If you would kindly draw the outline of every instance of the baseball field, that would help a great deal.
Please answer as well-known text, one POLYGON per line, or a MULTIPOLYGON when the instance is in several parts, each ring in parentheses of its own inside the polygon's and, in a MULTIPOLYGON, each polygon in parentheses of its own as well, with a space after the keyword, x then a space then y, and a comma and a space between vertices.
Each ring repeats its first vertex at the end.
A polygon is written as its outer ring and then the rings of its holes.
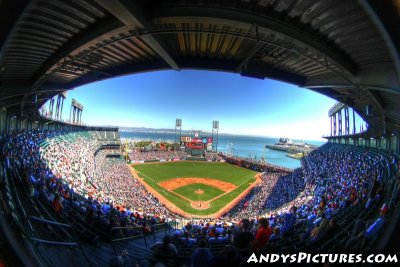
POLYGON ((149 163, 145 164, 135 164, 130 166, 133 174, 140 182, 173 212, 178 213, 186 217, 218 217, 234 206, 238 202, 247 194, 250 189, 258 183, 257 172, 226 163, 218 162, 199 162, 181 161, 179 162, 149 163))

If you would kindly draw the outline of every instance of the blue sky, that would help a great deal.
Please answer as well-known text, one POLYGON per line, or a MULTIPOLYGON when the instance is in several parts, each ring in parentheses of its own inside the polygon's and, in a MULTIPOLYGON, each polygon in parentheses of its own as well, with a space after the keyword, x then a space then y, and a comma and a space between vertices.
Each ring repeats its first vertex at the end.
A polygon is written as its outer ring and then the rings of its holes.
POLYGON ((175 71, 170 70, 144 73, 120 77, 94 83, 80 87, 68 92, 64 107, 63 118, 68 120, 69 116, 71 99, 74 98, 84 105, 82 119, 85 124, 94 125, 108 125, 157 128, 174 128, 175 118, 182 118, 182 129, 190 129, 211 130, 212 120, 220 120, 220 132, 227 133, 267 136, 287 136, 291 138, 310 140, 319 140, 322 135, 329 133, 329 119, 327 114, 328 110, 336 101, 306 89, 269 79, 262 80, 244 77, 237 74, 218 72, 189 70, 175 71))

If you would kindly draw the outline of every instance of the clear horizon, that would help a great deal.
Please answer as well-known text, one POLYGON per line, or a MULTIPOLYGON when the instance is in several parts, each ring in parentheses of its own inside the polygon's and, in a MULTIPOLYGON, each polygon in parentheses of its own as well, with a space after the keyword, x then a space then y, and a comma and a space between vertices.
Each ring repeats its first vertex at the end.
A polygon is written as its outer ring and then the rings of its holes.
MULTIPOLYGON (((85 85, 68 92, 64 105, 63 120, 69 119, 71 98, 76 98, 84 107, 82 118, 83 123, 89 125, 110 125, 122 127, 137 127, 174 129, 176 118, 182 118, 182 129, 187 130, 193 129, 211 131, 212 120, 220 120, 220 133, 267 137, 286 137, 299 140, 325 140, 321 137, 330 133, 330 121, 328 115, 328 109, 337 101, 307 89, 301 88, 290 84, 268 79, 263 80, 245 77, 231 73, 210 71, 184 70, 178 71, 168 70, 166 71, 156 71, 118 77, 85 85)), ((356 125, 358 130, 363 120, 357 116, 356 125)))

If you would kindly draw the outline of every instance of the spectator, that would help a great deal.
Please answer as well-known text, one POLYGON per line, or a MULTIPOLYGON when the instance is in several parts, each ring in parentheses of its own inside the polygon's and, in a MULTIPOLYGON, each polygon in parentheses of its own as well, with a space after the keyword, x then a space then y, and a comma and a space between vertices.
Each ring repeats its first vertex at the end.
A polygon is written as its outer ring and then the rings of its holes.
POLYGON ((269 225, 269 221, 265 218, 260 218, 259 223, 259 227, 255 236, 255 238, 253 242, 253 249, 255 250, 259 250, 264 248, 267 244, 270 237, 272 233, 272 230, 270 226, 269 225))
POLYGON ((62 212, 64 208, 62 202, 62 200, 59 194, 56 194, 52 202, 51 201, 51 205, 54 211, 58 214, 62 213, 62 212))
POLYGON ((240 252, 245 252, 245 253, 250 251, 252 246, 252 241, 254 240, 254 236, 253 235, 250 231, 250 221, 247 219, 242 219, 241 223, 234 233, 233 240, 234 247, 240 252))
POLYGON ((191 259, 191 266, 194 267, 208 267, 213 265, 213 261, 214 257, 210 250, 207 246, 207 242, 205 239, 201 239, 198 243, 198 246, 193 253, 191 259))
POLYGON ((175 245, 171 243, 171 239, 170 236, 166 235, 163 239, 163 242, 156 242, 156 243, 152 245, 150 249, 152 250, 154 255, 156 256, 173 257, 177 255, 178 253, 178 251, 175 245))
POLYGON ((270 235, 269 242, 273 242, 281 239, 282 237, 280 233, 280 229, 277 225, 275 228, 274 226, 273 233, 271 236, 270 235))

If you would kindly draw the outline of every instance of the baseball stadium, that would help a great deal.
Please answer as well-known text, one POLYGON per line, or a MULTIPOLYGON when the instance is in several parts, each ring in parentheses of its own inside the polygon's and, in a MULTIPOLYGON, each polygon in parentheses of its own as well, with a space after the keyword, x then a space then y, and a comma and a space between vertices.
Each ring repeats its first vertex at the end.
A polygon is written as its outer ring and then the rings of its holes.
MULTIPOLYGON (((276 264, 280 266, 327 266, 345 263, 349 266, 372 266, 383 263, 399 265, 398 239, 400 228, 400 34, 400 0, 364 0, 358 1, 248 0, 229 1, 217 0, 95 0, 0 0, 0 266, 245 266, 253 263, 276 264), (211 106, 224 104, 225 100, 219 93, 238 96, 229 118, 207 122, 210 130, 182 128, 182 119, 176 117, 174 129, 147 129, 151 139, 129 139, 127 127, 109 126, 108 122, 118 122, 125 116, 107 118, 102 112, 112 112, 117 86, 107 88, 107 99, 94 107, 85 103, 99 96, 104 84, 125 77, 141 77, 150 73, 173 76, 170 95, 187 72, 195 70, 218 76, 230 73, 230 84, 218 85, 208 96, 200 91, 164 99, 166 109, 187 103, 187 111, 209 118, 211 106), (236 153, 220 131, 229 120, 238 129, 250 128, 237 120, 251 88, 234 91, 229 88, 237 82, 232 76, 241 80, 276 81, 335 101, 325 112, 330 131, 319 146, 282 137, 275 143, 263 143, 259 149, 244 142, 250 156, 236 153), (282 155, 291 153, 281 161, 293 162, 292 167, 271 163, 271 155, 282 155), (78 97, 73 89, 92 85, 88 98, 78 97), (92 108, 99 126, 84 124, 92 108), (280 152, 263 157, 267 147, 280 152), (158 140, 155 136, 169 136, 167 140, 158 140), (359 119, 363 126, 357 129, 359 119)), ((305 102, 294 94, 285 102, 253 105, 265 109, 270 105, 282 116, 290 109, 302 115, 302 102, 316 117, 318 103, 305 102)), ((138 96, 124 92, 120 96, 139 109, 157 103, 157 97, 148 97, 144 88, 138 96)), ((165 114, 158 114, 151 120, 144 111, 131 116, 155 126, 165 114)), ((299 128, 320 127, 298 121, 299 128)), ((190 78, 190 87, 201 81, 190 78)), ((254 137, 252 143, 268 140, 254 137)), ((241 139, 233 132, 229 138, 241 139)), ((164 82, 148 79, 145 83, 164 82)), ((264 129, 261 121, 255 129, 264 129)), ((124 106, 122 99, 116 105, 124 106)), ((296 134, 286 130, 285 135, 296 134)))

